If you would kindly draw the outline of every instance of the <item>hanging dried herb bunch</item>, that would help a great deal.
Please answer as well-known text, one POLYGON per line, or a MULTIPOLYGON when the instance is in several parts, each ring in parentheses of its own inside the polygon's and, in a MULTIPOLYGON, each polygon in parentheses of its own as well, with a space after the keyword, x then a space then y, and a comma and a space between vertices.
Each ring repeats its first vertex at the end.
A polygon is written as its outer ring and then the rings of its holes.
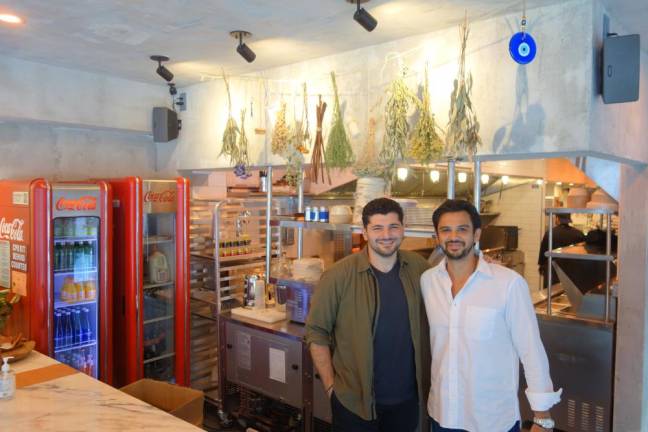
POLYGON ((325 180, 324 173, 326 172, 328 180, 328 184, 331 184, 330 174, 324 159, 324 148, 322 131, 324 115, 326 110, 327 104, 322 101, 321 94, 319 97, 319 102, 316 108, 316 115, 317 125, 311 162, 310 180, 318 184, 321 176, 321 181, 323 184, 325 180))
POLYGON ((227 155, 230 160, 230 164, 238 160, 237 136, 239 133, 239 129, 234 118, 233 119, 232 112, 231 93, 228 79, 224 72, 222 74, 225 85, 228 99, 228 120, 227 120, 223 135, 221 153, 220 151, 219 157, 222 155, 227 155))
POLYGON ((309 116, 308 107, 308 101, 307 86, 305 82, 303 84, 303 105, 302 114, 301 125, 303 132, 301 136, 302 142, 300 151, 305 154, 309 153, 310 147, 310 143, 311 139, 310 132, 309 116))
POLYGON ((426 63, 423 91, 421 99, 416 102, 419 108, 419 118, 410 137, 410 141, 407 156, 422 164, 428 164, 441 158, 444 148, 444 143, 437 131, 435 120, 430 108, 428 68, 426 63))
POLYGON ((286 171, 284 177, 288 185, 296 187, 303 181, 303 171, 304 155, 300 150, 301 143, 303 142, 302 135, 303 134, 295 132, 292 136, 289 144, 284 155, 286 162, 286 171))
POLYGON ((336 80, 335 73, 331 71, 331 76, 334 93, 334 109, 331 127, 328 138, 325 154, 326 163, 328 167, 344 168, 349 166, 353 163, 354 155, 345 128, 340 106, 338 90, 336 80))
POLYGON ((273 154, 283 156, 285 155, 289 141, 291 138, 291 132, 286 120, 286 103, 282 102, 276 118, 271 141, 271 150, 273 154))
POLYGON ((410 91, 405 82, 405 78, 407 71, 404 67, 403 70, 391 84, 387 92, 388 98, 385 109, 385 132, 382 149, 380 155, 380 160, 385 166, 388 176, 392 175, 397 160, 403 159, 406 153, 407 141, 410 129, 407 119, 407 114, 411 103, 414 103, 417 99, 414 94, 410 91))
POLYGON ((236 163, 234 171, 237 176, 243 178, 249 178, 251 175, 248 169, 249 164, 248 145, 248 139, 245 130, 245 122, 244 124, 246 110, 242 108, 241 112, 240 133, 238 139, 237 148, 236 163))
POLYGON ((480 126, 473 108, 470 98, 473 83, 471 73, 466 78, 465 63, 466 49, 469 32, 469 27, 466 19, 460 28, 461 40, 461 46, 459 66, 459 71, 454 83, 449 114, 449 121, 446 136, 446 155, 450 157, 461 157, 465 156, 472 157, 477 152, 477 148, 482 142, 479 136, 479 130, 480 126))
POLYGON ((362 156, 358 160, 354 166, 353 173, 359 177, 383 177, 385 173, 385 167, 380 163, 376 149, 376 118, 370 117, 368 123, 367 138, 362 156))

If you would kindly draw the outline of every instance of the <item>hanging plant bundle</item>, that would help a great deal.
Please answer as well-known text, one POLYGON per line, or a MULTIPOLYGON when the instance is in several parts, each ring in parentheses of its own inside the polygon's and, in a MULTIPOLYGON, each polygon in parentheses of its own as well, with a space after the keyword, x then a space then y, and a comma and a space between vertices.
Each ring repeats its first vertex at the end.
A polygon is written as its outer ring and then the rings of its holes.
POLYGON ((472 77, 470 73, 466 78, 465 64, 465 60, 467 41, 469 34, 469 27, 466 19, 460 28, 461 38, 461 46, 459 68, 458 76, 454 81, 453 91, 451 95, 451 104, 449 114, 449 120, 446 135, 446 153, 448 157, 458 158, 466 156, 470 158, 475 155, 478 146, 482 143, 479 133, 480 126, 473 108, 470 98, 472 87, 472 77))
POLYGON ((388 175, 392 175, 397 160, 404 159, 407 147, 407 141, 410 129, 407 119, 407 114, 411 102, 415 102, 416 98, 408 88, 405 82, 406 69, 403 69, 402 73, 392 82, 387 92, 388 98, 385 109, 385 135, 383 141, 383 146, 380 155, 380 161, 385 165, 388 175))
POLYGON ((301 134, 300 151, 306 155, 310 149, 310 143, 311 139, 310 132, 309 116, 308 109, 308 100, 307 87, 306 83, 303 83, 303 100, 302 119, 300 125, 303 131, 302 136, 301 134))
POLYGON ((354 155, 345 129, 340 106, 338 90, 336 82, 335 73, 331 72, 332 83, 334 91, 335 100, 332 124, 330 129, 325 153, 326 163, 328 167, 344 168, 350 166, 353 162, 354 155))
POLYGON ((228 117, 223 134, 222 145, 221 151, 219 157, 222 155, 228 155, 231 164, 238 160, 237 136, 239 133, 239 129, 234 118, 233 119, 232 113, 231 94, 228 79, 223 71, 223 79, 225 83, 228 100, 228 117))
POLYGON ((282 102, 276 118, 271 141, 271 150, 274 155, 285 156, 291 137, 291 132, 286 120, 286 103, 282 102))
POLYGON ((317 126, 314 143, 313 152, 311 160, 310 180, 318 184, 321 176, 321 181, 323 184, 325 180, 324 173, 326 172, 328 180, 328 184, 331 184, 330 174, 328 168, 325 163, 324 156, 324 148, 322 131, 324 114, 326 110, 327 104, 323 102, 320 95, 318 104, 316 110, 316 114, 317 126))
POLYGON ((246 111, 245 109, 241 109, 241 114, 240 133, 238 139, 237 147, 236 164, 234 170, 235 174, 239 177, 244 179, 249 178, 251 174, 248 169, 249 164, 248 145, 248 139, 245 131, 245 127, 244 123, 246 111))
POLYGON ((418 102, 420 114, 418 121, 413 130, 410 139, 408 151, 408 156, 418 162, 426 165, 441 158, 444 148, 444 144, 442 139, 437 132, 434 116, 431 111, 429 93, 428 69, 426 64, 425 71, 424 85, 422 97, 418 102))
POLYGON ((371 117, 368 122, 368 127, 367 138, 363 153, 355 165, 353 171, 354 175, 361 177, 382 177, 385 173, 385 169, 378 159, 378 156, 376 150, 376 122, 375 118, 371 117))
POLYGON ((303 181, 303 171, 304 155, 300 150, 300 146, 303 141, 303 134, 301 133, 295 132, 292 137, 284 156, 286 160, 286 171, 284 177, 288 185, 296 187, 303 181))

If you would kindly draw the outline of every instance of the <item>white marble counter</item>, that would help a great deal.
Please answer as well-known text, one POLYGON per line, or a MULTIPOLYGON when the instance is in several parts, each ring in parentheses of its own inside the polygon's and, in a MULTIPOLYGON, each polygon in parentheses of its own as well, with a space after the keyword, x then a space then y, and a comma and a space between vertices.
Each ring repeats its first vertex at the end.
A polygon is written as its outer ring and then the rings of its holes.
MULTIPOLYGON (((155 431, 194 432, 202 430, 188 423, 82 373, 74 374, 18 389, 13 399, 8 401, 0 400, 0 431, 34 431, 43 432, 58 431, 75 432, 104 431, 155 431)), ((48 366, 59 362, 33 351, 29 357, 12 365, 12 369, 17 373, 48 366)))

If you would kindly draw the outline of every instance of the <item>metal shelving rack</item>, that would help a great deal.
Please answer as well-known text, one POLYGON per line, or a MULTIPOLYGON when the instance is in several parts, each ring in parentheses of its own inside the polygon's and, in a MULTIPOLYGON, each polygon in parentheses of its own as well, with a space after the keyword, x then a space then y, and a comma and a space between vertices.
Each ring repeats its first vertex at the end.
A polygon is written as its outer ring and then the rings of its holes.
POLYGON ((268 206, 266 198, 252 198, 228 199, 220 201, 208 201, 196 200, 191 203, 190 237, 191 269, 192 358, 191 373, 192 387, 205 391, 206 400, 218 404, 221 398, 219 391, 219 375, 221 366, 219 362, 220 339, 218 322, 220 313, 242 305, 244 288, 244 275, 255 273, 264 273, 267 258, 277 254, 278 229, 270 229, 270 237, 266 239, 266 226, 268 206), (220 257, 220 244, 225 236, 232 237, 237 233, 249 235, 250 243, 246 245, 248 253, 220 257), (268 250, 266 244, 270 245, 268 250))
POLYGON ((544 254, 548 258, 547 275, 548 273, 547 296, 547 302, 546 315, 552 315, 552 283, 552 269, 553 258, 558 258, 597 261, 605 261, 606 265, 605 292, 605 304, 604 323, 610 323, 610 304, 611 264, 615 258, 612 252, 611 238, 612 230, 612 215, 617 212, 606 209, 561 208, 546 208, 545 212, 550 220, 550 224, 548 240, 548 251, 544 254), (600 215, 601 219, 605 218, 606 224, 606 248, 604 254, 592 254, 572 253, 570 247, 566 247, 553 250, 553 238, 554 218, 553 216, 558 214, 581 214, 600 215))

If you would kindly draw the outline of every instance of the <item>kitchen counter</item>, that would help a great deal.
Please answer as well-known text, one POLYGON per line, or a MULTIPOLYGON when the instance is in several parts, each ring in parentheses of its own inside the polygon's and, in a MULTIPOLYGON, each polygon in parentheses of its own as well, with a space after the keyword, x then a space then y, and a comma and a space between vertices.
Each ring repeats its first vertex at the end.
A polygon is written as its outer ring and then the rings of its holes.
POLYGON ((16 374, 18 384, 22 382, 25 386, 17 389, 13 399, 8 401, 0 400, 0 431, 35 431, 44 432, 65 430, 69 432, 80 431, 171 431, 188 432, 202 430, 186 422, 80 372, 71 370, 55 360, 33 350, 27 358, 12 364, 12 369, 16 374))
POLYGON ((304 325, 292 322, 287 319, 273 323, 268 323, 254 319, 237 316, 232 315, 230 311, 228 311, 221 313, 221 317, 226 320, 241 324, 248 327, 254 328, 258 330, 271 333, 298 341, 304 340, 306 331, 304 325))

